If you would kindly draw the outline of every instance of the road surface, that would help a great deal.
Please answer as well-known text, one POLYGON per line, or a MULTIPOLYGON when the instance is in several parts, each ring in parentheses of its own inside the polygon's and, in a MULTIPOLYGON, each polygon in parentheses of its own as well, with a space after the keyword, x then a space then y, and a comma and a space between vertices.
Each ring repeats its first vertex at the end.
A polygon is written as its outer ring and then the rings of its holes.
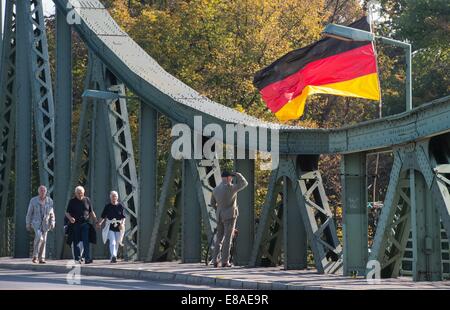
POLYGON ((195 285, 160 282, 127 279, 110 277, 90 276, 81 275, 80 284, 69 284, 66 278, 67 274, 61 274, 50 272, 38 272, 26 270, 14 270, 0 269, 0 290, 54 290, 90 290, 94 289, 99 290, 163 290, 193 290, 191 289, 201 290, 220 289, 220 288, 201 285, 195 285))

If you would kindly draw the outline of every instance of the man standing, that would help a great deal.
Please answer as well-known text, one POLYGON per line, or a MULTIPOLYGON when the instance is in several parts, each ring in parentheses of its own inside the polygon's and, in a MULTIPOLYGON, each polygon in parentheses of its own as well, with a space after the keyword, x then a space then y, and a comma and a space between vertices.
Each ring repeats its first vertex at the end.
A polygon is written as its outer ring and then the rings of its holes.
POLYGON ((33 247, 33 253, 32 262, 44 264, 45 262, 45 250, 46 246, 47 232, 51 230, 55 227, 55 218, 53 206, 53 200, 49 197, 47 197, 47 188, 42 184, 38 189, 38 196, 33 197, 30 201, 26 217, 26 227, 29 232, 33 228, 35 235, 33 247))
POLYGON ((89 242, 90 241, 89 234, 91 227, 89 220, 91 217, 95 223, 97 219, 92 207, 90 199, 84 195, 86 190, 81 186, 77 186, 75 189, 75 197, 70 200, 65 214, 70 223, 68 229, 68 242, 73 243, 74 259, 77 262, 81 262, 80 253, 80 249, 77 244, 82 240, 84 250, 85 263, 89 264, 94 261, 91 259, 89 242))
POLYGON ((222 253, 221 257, 222 267, 231 267, 229 260, 232 237, 235 227, 237 218, 239 214, 237 204, 237 193, 246 187, 248 184, 247 180, 239 172, 231 173, 225 170, 222 174, 222 182, 213 191, 211 199, 211 206, 216 209, 217 229, 217 237, 213 254, 213 258, 214 266, 217 267, 219 263, 218 258, 219 252, 222 253), (236 185, 232 183, 232 176, 236 176, 237 181, 236 185))

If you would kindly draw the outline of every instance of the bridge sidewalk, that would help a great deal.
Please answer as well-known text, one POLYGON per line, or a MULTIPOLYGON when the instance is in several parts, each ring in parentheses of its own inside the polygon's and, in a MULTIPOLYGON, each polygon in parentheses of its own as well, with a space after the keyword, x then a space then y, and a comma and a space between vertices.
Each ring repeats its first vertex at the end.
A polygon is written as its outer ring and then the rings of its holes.
MULTIPOLYGON (((450 281, 434 282, 413 282, 411 278, 383 279, 377 284, 370 284, 363 278, 352 278, 339 275, 322 275, 313 270, 284 270, 280 267, 258 268, 235 267, 229 268, 215 268, 201 264, 183 264, 176 262, 145 263, 139 262, 120 262, 112 264, 105 260, 97 260, 91 265, 81 265, 81 275, 107 276, 130 279, 153 280, 151 281, 185 283, 189 284, 206 285, 238 289, 265 289, 270 290, 274 289, 303 290, 336 289, 352 290, 385 289, 450 289, 450 281)), ((67 273, 70 269, 71 260, 48 260, 46 265, 33 264, 27 259, 0 258, 0 269, 30 270, 46 272, 67 273)))

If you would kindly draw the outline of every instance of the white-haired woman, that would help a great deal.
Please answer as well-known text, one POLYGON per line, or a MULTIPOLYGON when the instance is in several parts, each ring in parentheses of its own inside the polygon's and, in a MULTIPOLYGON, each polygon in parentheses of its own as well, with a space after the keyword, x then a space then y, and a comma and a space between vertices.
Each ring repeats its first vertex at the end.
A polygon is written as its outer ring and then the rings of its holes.
POLYGON ((111 263, 117 263, 117 255, 119 244, 121 244, 123 236, 125 219, 125 211, 123 205, 119 201, 118 193, 115 191, 111 191, 110 196, 110 202, 105 206, 98 224, 100 227, 105 221, 106 223, 102 231, 103 241, 105 244, 108 239, 111 259, 111 263))

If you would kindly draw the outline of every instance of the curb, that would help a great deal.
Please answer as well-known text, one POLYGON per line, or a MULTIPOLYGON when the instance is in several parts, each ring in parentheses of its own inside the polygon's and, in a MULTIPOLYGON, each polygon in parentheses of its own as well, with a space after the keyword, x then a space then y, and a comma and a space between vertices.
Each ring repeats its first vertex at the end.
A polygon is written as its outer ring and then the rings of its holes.
MULTIPOLYGON (((320 289, 320 287, 308 287, 278 282, 262 282, 245 280, 231 279, 216 277, 176 273, 141 270, 119 269, 105 268, 94 266, 85 267, 84 265, 81 265, 81 275, 92 276, 96 276, 113 277, 127 279, 154 281, 177 283, 195 285, 205 285, 226 288, 254 290, 277 290, 320 289)), ((0 263, 0 268, 14 270, 30 270, 40 272, 52 272, 65 274, 69 271, 69 267, 58 265, 50 265, 12 264, 0 263)))

